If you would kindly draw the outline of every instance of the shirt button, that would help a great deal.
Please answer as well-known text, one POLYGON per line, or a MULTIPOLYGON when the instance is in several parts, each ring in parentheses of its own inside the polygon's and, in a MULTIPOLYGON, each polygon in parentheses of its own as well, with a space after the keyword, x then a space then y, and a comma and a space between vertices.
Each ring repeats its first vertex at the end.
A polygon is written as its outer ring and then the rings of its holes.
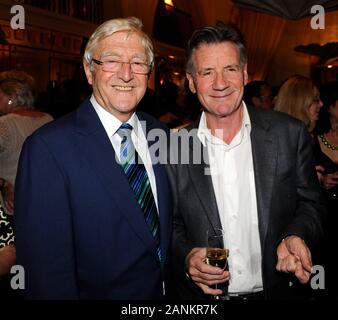
POLYGON ((239 270, 236 272, 240 275, 243 273, 241 272, 243 271, 239 270))

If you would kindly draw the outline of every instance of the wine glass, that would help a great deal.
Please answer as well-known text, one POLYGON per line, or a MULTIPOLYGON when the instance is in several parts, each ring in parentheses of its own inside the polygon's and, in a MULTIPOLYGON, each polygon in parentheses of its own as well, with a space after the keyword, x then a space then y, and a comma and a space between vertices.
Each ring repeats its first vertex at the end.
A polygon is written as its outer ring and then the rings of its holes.
MULTIPOLYGON (((225 233, 223 229, 218 228, 210 230, 207 230, 207 246, 206 263, 213 266, 216 266, 224 270, 227 267, 228 261, 229 250, 226 245, 225 237, 225 233)), ((223 298, 218 295, 214 295, 214 299, 219 300, 223 298)), ((217 290, 217 283, 213 287, 217 290)))

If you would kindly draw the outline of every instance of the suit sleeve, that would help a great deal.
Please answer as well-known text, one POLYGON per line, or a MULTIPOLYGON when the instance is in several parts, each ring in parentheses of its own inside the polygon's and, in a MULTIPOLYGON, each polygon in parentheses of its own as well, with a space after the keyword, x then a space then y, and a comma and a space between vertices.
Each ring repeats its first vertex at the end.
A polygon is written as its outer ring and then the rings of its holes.
POLYGON ((311 137, 304 126, 302 126, 298 137, 296 165, 296 192, 297 202, 295 216, 291 224, 287 227, 286 232, 283 237, 294 234, 299 236, 306 242, 309 247, 313 247, 323 235, 323 228, 322 223, 327 210, 322 195, 315 169, 315 162, 313 153, 311 137))
POLYGON ((78 299, 78 293, 76 279, 74 245, 72 237, 72 221, 70 204, 68 200, 66 179, 54 156, 49 150, 46 142, 35 135, 27 139, 21 152, 15 189, 15 218, 14 223, 17 251, 17 263, 23 266, 25 270, 25 297, 29 299, 78 299))

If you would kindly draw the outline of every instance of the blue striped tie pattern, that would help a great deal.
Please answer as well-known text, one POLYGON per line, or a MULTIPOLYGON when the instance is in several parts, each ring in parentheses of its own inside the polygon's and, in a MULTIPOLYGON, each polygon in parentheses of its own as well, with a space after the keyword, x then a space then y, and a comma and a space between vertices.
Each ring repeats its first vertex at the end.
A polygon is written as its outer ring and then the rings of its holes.
POLYGON ((161 262, 161 253, 159 233, 159 218, 148 175, 145 167, 138 155, 131 139, 132 126, 127 123, 122 123, 122 124, 116 133, 122 138, 121 142, 120 157, 121 165, 127 177, 129 183, 136 197, 136 199, 144 214, 144 217, 149 229, 157 244, 157 254, 161 262))

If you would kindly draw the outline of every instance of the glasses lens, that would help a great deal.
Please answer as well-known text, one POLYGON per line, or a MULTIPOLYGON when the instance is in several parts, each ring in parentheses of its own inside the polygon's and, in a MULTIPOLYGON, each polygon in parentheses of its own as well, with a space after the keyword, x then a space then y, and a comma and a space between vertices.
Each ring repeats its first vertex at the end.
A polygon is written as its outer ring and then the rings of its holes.
POLYGON ((103 71, 110 72, 116 72, 120 70, 121 70, 122 66, 126 64, 130 65, 132 72, 140 74, 145 74, 149 73, 150 68, 149 65, 145 64, 146 63, 126 62, 117 61, 111 60, 107 60, 109 61, 103 61, 102 65, 103 69, 103 71))
POLYGON ((147 74, 149 71, 149 66, 147 64, 143 63, 130 63, 132 71, 135 73, 143 74, 147 74))

